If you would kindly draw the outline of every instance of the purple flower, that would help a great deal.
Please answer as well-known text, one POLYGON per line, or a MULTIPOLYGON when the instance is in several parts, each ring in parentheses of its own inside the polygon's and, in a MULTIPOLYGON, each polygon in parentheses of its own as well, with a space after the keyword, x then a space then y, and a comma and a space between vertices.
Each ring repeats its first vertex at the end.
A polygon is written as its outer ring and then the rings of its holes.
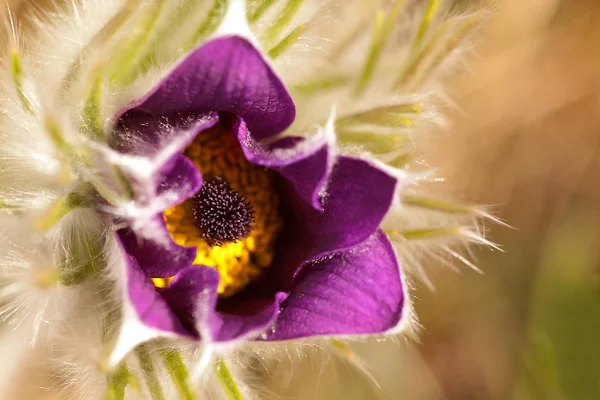
POLYGON ((378 226, 393 202, 398 179, 363 160, 335 155, 326 134, 316 139, 289 137, 262 144, 287 128, 294 120, 295 110, 290 94, 259 52, 245 39, 233 36, 212 40, 186 57, 154 90, 125 111, 117 122, 118 137, 113 146, 122 153, 150 158, 155 167, 129 174, 136 204, 154 212, 137 214, 129 219, 129 227, 116 232, 125 261, 124 288, 128 306, 140 323, 155 331, 214 342, 230 341, 248 336, 265 340, 281 340, 320 335, 359 335, 386 332, 397 326, 404 311, 404 296, 398 263, 390 243, 378 226))

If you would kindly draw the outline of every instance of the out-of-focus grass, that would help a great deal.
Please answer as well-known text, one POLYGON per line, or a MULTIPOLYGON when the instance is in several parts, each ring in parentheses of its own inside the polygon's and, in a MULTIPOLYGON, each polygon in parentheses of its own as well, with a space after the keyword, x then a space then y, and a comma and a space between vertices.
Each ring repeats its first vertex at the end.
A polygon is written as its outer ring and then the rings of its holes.
POLYGON ((596 215, 585 212, 581 215, 570 213, 563 218, 556 218, 544 241, 533 293, 527 339, 520 379, 515 394, 515 399, 598 399, 600 394, 600 278, 598 272, 600 233, 600 222, 596 215))
POLYGON ((600 399, 600 112, 600 5, 597 1, 569 1, 504 1, 499 9, 488 37, 479 48, 480 58, 471 63, 472 75, 455 85, 462 111, 456 113, 452 133, 439 146, 444 150, 431 158, 449 177, 449 189, 466 200, 496 205, 497 215, 515 228, 492 227, 490 238, 502 245, 505 253, 480 251, 478 264, 485 272, 484 276, 467 273, 457 276, 445 271, 436 275, 437 293, 420 292, 422 299, 419 309, 426 332, 420 350, 441 386, 444 399, 600 399))

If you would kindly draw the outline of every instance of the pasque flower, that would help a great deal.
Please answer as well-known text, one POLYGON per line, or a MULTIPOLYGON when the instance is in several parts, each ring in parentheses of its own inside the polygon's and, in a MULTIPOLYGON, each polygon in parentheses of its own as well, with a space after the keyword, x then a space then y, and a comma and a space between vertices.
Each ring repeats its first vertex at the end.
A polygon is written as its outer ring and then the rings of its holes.
MULTIPOLYGON (((294 103, 282 83, 253 45, 243 38, 233 36, 211 40, 185 58, 157 87, 121 116, 116 129, 126 138, 116 145, 125 152, 148 154, 168 147, 172 153, 149 180, 133 180, 133 191, 151 201, 153 196, 170 196, 170 207, 153 216, 157 231, 150 240, 129 227, 118 232, 127 266, 127 293, 140 321, 156 329, 211 341, 229 341, 273 327, 259 338, 266 340, 290 339, 316 335, 374 334, 395 328, 403 312, 403 292, 398 264, 391 245, 378 227, 392 204, 398 180, 365 160, 336 155, 328 138, 314 140, 288 136, 263 146, 260 141, 282 132, 294 119, 294 103), (156 289, 151 278, 173 278, 164 288, 156 289)), ((147 226, 135 221, 132 226, 147 226)))
POLYGON ((477 208, 452 204, 423 194, 420 183, 430 178, 417 155, 419 131, 444 123, 436 105, 443 97, 438 80, 463 50, 459 45, 478 19, 474 14, 432 22, 439 2, 430 0, 413 32, 410 15, 401 19, 402 1, 382 2, 380 11, 360 0, 335 4, 329 2, 216 0, 212 3, 188 1, 84 1, 39 23, 40 38, 23 47, 11 16, 14 37, 3 67, 0 131, 0 317, 29 339, 24 342, 49 355, 51 374, 71 383, 74 398, 93 398, 108 391, 113 398, 124 398, 126 385, 140 389, 138 375, 144 375, 143 393, 160 400, 168 391, 156 362, 160 357, 182 398, 190 399, 206 380, 190 381, 186 365, 205 373, 210 364, 230 399, 242 396, 222 358, 234 360, 250 346, 271 346, 273 342, 320 339, 344 346, 338 339, 407 332, 413 323, 408 277, 421 275, 420 254, 434 246, 470 265, 452 246, 452 242, 487 242, 478 234, 476 218, 487 215, 477 208))

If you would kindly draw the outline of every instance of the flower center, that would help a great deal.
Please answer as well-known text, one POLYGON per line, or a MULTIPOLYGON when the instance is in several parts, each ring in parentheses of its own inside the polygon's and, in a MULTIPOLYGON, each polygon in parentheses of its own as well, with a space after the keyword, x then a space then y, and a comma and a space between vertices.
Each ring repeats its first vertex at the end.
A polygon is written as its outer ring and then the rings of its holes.
MULTIPOLYGON (((218 124, 216 127, 200 133, 184 153, 202 173, 204 183, 197 194, 183 203, 165 211, 163 215, 170 235, 177 244, 184 246, 196 246, 197 254, 194 264, 210 266, 218 270, 221 278, 218 291, 221 297, 229 297, 241 291, 253 280, 260 276, 263 269, 269 267, 273 261, 275 241, 282 227, 283 223, 279 210, 279 197, 275 187, 275 176, 273 172, 247 161, 235 136, 218 124)), ((158 287, 168 285, 168 279, 153 279, 158 287)))
POLYGON ((253 212, 251 207, 240 194, 234 190, 219 176, 209 182, 205 182, 196 196, 192 205, 193 217, 197 227, 201 230, 203 239, 211 246, 221 246, 227 243, 233 243, 248 236, 253 222, 253 212))

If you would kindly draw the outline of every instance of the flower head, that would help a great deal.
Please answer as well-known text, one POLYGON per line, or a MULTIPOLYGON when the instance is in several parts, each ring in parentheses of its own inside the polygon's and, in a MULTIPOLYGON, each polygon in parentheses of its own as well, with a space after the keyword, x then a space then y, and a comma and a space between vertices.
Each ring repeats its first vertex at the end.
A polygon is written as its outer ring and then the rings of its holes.
POLYGON ((160 84, 119 118, 118 128, 133 145, 117 144, 117 148, 130 153, 156 152, 176 141, 182 148, 164 161, 157 175, 138 180, 133 189, 148 201, 149 193, 159 196, 172 191, 173 204, 155 215, 152 228, 163 232, 145 235, 146 223, 131 223, 141 229, 124 228, 118 234, 127 262, 128 297, 142 322, 156 329, 209 341, 228 341, 251 335, 266 341, 321 335, 375 334, 394 328, 402 316, 404 296, 397 261, 387 238, 377 229, 392 204, 398 179, 365 161, 349 157, 335 157, 331 142, 324 135, 318 141, 289 136, 265 145, 259 142, 279 133, 293 121, 294 106, 288 92, 259 52, 245 39, 233 36, 210 41, 185 58, 160 84), (169 131, 169 140, 164 141, 165 131, 169 131))
MULTIPOLYGON (((129 367, 135 354, 154 397, 164 397, 153 371, 153 355, 158 352, 184 398, 190 398, 183 354, 169 349, 182 344, 204 349, 200 369, 241 343, 263 343, 313 337, 347 338, 378 334, 395 334, 413 322, 407 277, 418 249, 437 241, 452 257, 462 258, 448 246, 448 238, 485 242, 471 227, 481 211, 428 198, 418 193, 419 183, 427 177, 415 160, 415 133, 443 120, 435 105, 440 96, 434 77, 477 19, 471 16, 451 18, 432 31, 429 26, 438 1, 431 1, 409 49, 401 43, 408 25, 398 24, 402 1, 392 2, 375 14, 375 29, 369 42, 365 34, 371 9, 358 0, 343 6, 305 2, 217 0, 213 3, 163 0, 143 2, 84 1, 60 21, 68 30, 43 22, 39 28, 46 33, 29 54, 13 41, 3 79, 0 126, 0 219, 21 222, 25 234, 9 234, 8 244, 31 242, 52 254, 52 288, 69 288, 71 308, 53 310, 75 329, 49 329, 44 341, 72 371, 97 369, 108 376, 107 388, 113 395, 135 380, 129 367), (336 11, 352 12, 348 32, 324 24, 336 11), (315 38, 333 39, 315 46, 315 38), (78 339, 78 347, 64 345, 78 339)), ((11 281, 0 293, 18 299, 26 285, 11 281)), ((234 390, 222 359, 214 367, 227 390, 234 390)), ((14 265, 0 259, 0 272, 14 265)))

